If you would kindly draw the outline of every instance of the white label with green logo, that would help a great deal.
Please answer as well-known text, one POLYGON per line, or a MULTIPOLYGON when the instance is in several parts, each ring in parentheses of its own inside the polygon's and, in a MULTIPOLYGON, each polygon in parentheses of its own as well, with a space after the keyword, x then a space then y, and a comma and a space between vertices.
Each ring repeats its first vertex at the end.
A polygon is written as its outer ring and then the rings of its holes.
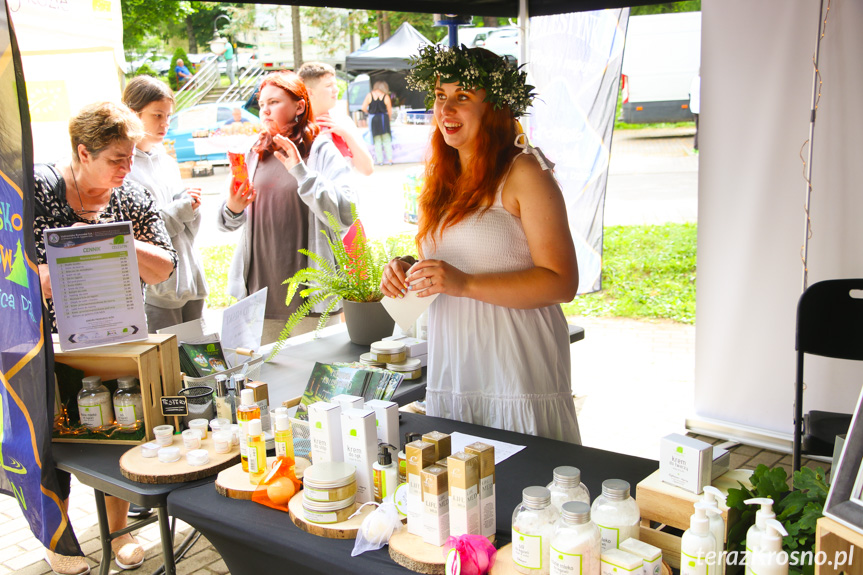
POLYGON ((519 532, 513 528, 512 533, 512 555, 514 563, 521 567, 529 569, 542 569, 542 536, 527 535, 519 532))
POLYGON ((337 514, 334 512, 327 512, 325 513, 310 511, 304 508, 303 513, 307 520, 314 523, 325 524, 337 523, 337 514))
POLYGON ((620 540, 620 528, 608 527, 601 525, 596 525, 599 527, 601 535, 601 551, 606 551, 606 550, 619 548, 620 540))
POLYGON ((557 549, 552 545, 550 549, 550 575, 582 575, 583 563, 583 556, 580 554, 572 554, 563 552, 557 549))
POLYGON ((712 575, 712 571, 709 567, 705 557, 697 557, 681 552, 681 558, 680 575, 712 575))
POLYGON ((79 411, 81 423, 86 427, 95 428, 106 424, 108 422, 103 422, 102 415, 102 410, 100 405, 90 406, 83 406, 79 405, 79 411))
POLYGON ((305 486, 304 489, 305 495, 309 500, 314 501, 330 501, 330 492, 325 490, 319 490, 311 488, 305 486))
POLYGON ((127 406, 116 406, 116 415, 118 424, 124 427, 135 427, 137 419, 136 420, 135 405, 129 405, 127 406))

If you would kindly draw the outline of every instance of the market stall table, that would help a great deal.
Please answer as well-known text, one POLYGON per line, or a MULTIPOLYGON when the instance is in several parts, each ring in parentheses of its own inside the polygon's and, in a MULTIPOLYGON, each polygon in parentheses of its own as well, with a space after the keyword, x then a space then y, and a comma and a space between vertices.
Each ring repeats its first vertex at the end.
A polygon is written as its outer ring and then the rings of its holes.
MULTIPOLYGON (((287 572, 331 574, 348 572, 381 575, 410 572, 391 561, 386 548, 351 558, 354 541, 321 538, 304 532, 294 525, 287 514, 247 501, 228 499, 218 495, 213 485, 198 485, 173 491, 168 497, 168 512, 199 529, 219 552, 233 575, 269 573, 275 570, 287 572)), ((497 542, 502 545, 510 540, 512 511, 521 500, 522 489, 532 485, 546 485, 551 481, 553 468, 562 465, 573 465, 581 468, 583 481, 595 497, 601 492, 601 481, 611 478, 627 479, 634 493, 635 485, 658 468, 658 463, 654 461, 512 432, 402 412, 399 433, 428 431, 459 432, 527 447, 501 463, 496 471, 497 511, 497 542)))

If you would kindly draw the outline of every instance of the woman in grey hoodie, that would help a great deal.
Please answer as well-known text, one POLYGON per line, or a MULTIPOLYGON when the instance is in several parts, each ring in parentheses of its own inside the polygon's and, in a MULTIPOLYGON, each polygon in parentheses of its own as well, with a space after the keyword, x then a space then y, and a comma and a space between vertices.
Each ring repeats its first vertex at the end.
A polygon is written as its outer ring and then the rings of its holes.
POLYGON ((146 286, 145 308, 149 332, 154 333, 158 329, 201 318, 207 290, 202 263, 194 248, 194 240, 200 225, 201 213, 199 209, 201 200, 200 190, 183 188, 177 161, 165 152, 162 142, 167 132, 174 104, 173 93, 163 82, 149 76, 138 76, 129 82, 123 94, 124 103, 137 113, 144 125, 146 137, 137 145, 132 170, 128 177, 146 187, 153 196, 179 258, 176 270, 169 279, 159 284, 146 286))

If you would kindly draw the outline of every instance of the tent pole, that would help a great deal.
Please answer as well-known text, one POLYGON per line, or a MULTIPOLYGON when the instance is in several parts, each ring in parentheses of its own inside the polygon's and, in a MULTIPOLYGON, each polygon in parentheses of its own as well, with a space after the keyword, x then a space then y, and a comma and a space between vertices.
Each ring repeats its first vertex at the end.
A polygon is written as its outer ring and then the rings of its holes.
POLYGON ((815 48, 810 118, 809 135, 809 144, 806 165, 806 184, 805 203, 804 242, 802 252, 803 273, 802 284, 803 292, 808 288, 808 253, 811 228, 810 221, 810 207, 812 188, 812 169, 816 113, 820 90, 819 79, 820 49, 822 34, 823 8, 824 0, 821 0, 819 4, 818 29, 815 48))
POLYGON ((519 21, 520 43, 519 41, 520 53, 519 64, 523 64, 527 62, 527 42, 529 27, 529 18, 527 0, 519 0, 519 10, 518 17, 519 21))

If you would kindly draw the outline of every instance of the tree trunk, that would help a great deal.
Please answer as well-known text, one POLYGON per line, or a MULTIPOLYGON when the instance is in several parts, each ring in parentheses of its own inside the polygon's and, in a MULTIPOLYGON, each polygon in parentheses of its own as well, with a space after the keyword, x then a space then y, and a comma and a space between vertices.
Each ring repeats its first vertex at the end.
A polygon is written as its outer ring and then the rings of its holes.
POLYGON ((194 32, 192 18, 191 16, 186 16, 185 21, 189 48, 188 53, 198 53, 197 44, 194 32))
POLYGON ((383 16, 383 11, 376 11, 376 20, 379 42, 381 45, 384 41, 383 16))
POLYGON ((293 55, 294 70, 297 70, 303 64, 302 45, 302 37, 299 6, 293 5, 291 7, 293 55))
POLYGON ((383 26, 383 34, 381 37, 380 42, 383 43, 391 37, 391 28, 389 20, 388 13, 386 12, 382 12, 383 26))

